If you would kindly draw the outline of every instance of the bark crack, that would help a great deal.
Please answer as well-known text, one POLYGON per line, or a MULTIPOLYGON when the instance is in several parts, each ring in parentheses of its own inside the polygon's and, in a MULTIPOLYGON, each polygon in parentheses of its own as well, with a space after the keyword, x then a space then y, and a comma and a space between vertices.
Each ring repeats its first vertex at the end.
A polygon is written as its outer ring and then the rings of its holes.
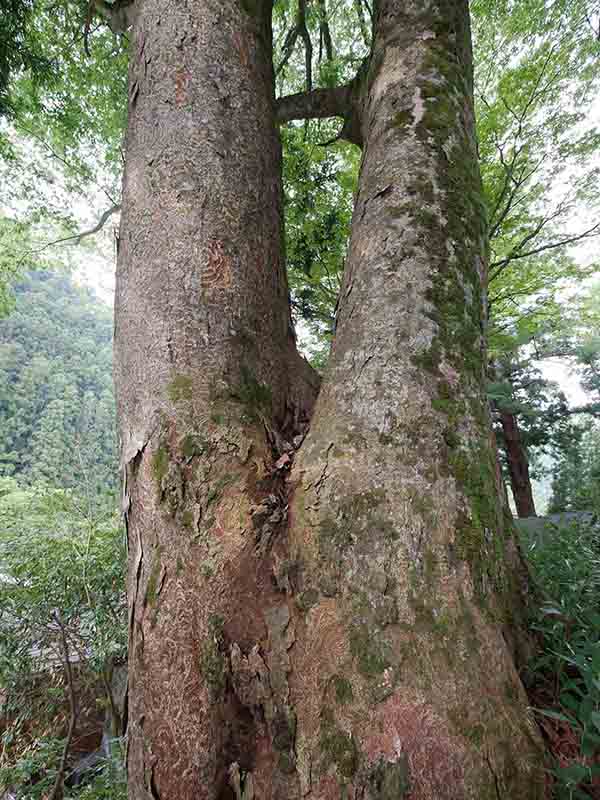
POLYGON ((334 442, 331 442, 328 446, 326 451, 325 460, 325 464, 323 468, 320 476, 315 484, 315 491, 318 496, 324 482, 327 478, 327 472, 329 464, 329 454, 334 445, 334 442))
POLYGON ((135 614, 135 610, 139 589, 141 570, 144 555, 143 552, 143 548, 140 534, 138 529, 137 534, 137 543, 138 547, 136 559, 136 563, 134 568, 135 584, 129 616, 129 630, 130 640, 132 640, 132 634, 135 614))
POLYGON ((498 778, 496 773, 492 765, 490 758, 486 754, 486 762, 491 773, 494 779, 495 790, 496 794, 498 800, 502 800, 499 784, 498 778))
POLYGON ((235 795, 236 800, 254 800, 254 790, 252 773, 241 770, 237 761, 229 765, 229 783, 235 795))
POLYGON ((150 790, 151 796, 153 800, 161 800, 160 794, 157 788, 155 778, 155 765, 152 765, 151 769, 150 782, 150 790))
POLYGON ((363 373, 364 370, 368 363, 375 357, 375 353, 373 353, 367 357, 364 361, 360 368, 359 372, 356 379, 356 382, 359 382, 363 373))

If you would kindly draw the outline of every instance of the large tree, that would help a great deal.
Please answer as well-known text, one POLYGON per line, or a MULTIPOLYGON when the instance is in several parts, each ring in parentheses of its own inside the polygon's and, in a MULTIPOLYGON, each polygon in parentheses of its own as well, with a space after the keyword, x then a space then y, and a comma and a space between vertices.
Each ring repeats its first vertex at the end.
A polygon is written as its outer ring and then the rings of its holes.
MULTIPOLYGON (((382 0, 375 4, 372 53, 351 84, 274 102, 270 0, 204 0, 191 4, 141 1, 131 35, 128 129, 116 301, 115 361, 129 544, 130 699, 128 768, 131 800, 211 798, 537 798, 543 796, 539 742, 515 666, 522 652, 523 577, 501 500, 500 480, 484 391, 486 228, 474 133, 468 3, 382 0), (331 114, 345 117, 344 135, 364 148, 331 362, 311 418, 319 381, 295 350, 282 250, 280 152, 276 121, 331 114)), ((295 37, 307 41, 301 12, 295 37)))

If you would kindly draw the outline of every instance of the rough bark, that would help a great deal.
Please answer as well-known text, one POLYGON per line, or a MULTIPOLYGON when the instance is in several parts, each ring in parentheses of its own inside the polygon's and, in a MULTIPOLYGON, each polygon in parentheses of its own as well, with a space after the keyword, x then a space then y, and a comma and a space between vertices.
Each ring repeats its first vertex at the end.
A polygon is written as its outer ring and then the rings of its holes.
POLYGON ((124 501, 129 539, 129 783, 131 800, 292 800, 296 798, 529 800, 543 796, 536 764, 540 746, 505 636, 520 612, 499 493, 500 486, 483 388, 483 289, 486 242, 473 129, 467 4, 380 0, 371 65, 354 84, 352 124, 365 148, 331 366, 310 430, 287 483, 284 477, 302 440, 317 388, 313 373, 294 351, 282 258, 280 152, 275 130, 269 0, 203 0, 185 5, 169 0, 143 0, 132 33, 129 127, 116 304, 116 380, 125 477, 124 501))
POLYGON ((519 560, 501 499, 501 484, 484 387, 486 222, 476 155, 467 2, 437 3, 380 0, 377 11, 374 48, 365 81, 362 120, 363 159, 332 356, 307 437, 293 466, 290 514, 294 646, 290 684, 300 796, 456 800, 540 798, 544 795, 540 740, 514 662, 514 632, 522 618, 519 560))
POLYGON ((529 472, 529 464, 526 452, 521 437, 516 417, 511 413, 500 410, 499 415, 502 428, 506 456, 512 492, 519 518, 536 516, 536 512, 529 472))
MULTIPOLYGON (((166 0, 141 1, 132 33, 127 145, 116 296, 115 370, 125 482, 124 501, 129 541, 129 795, 132 800, 195 800, 234 796, 234 763, 243 776, 251 763, 260 762, 271 787, 285 780, 271 753, 274 718, 256 713, 250 701, 243 705, 229 676, 232 653, 277 636, 280 658, 284 625, 270 565, 277 548, 270 546, 285 518, 285 499, 273 461, 303 428, 317 389, 314 374, 295 352, 281 244, 280 147, 275 127, 269 1, 208 0, 187 4, 166 0)), ((270 658, 257 652, 252 662, 273 669, 270 658)))

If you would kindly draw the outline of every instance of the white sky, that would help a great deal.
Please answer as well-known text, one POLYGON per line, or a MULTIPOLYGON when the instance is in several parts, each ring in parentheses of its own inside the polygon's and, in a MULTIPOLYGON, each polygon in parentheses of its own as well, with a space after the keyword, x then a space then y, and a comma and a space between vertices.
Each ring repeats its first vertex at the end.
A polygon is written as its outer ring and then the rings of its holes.
POLYGON ((543 375, 547 379, 556 382, 564 393, 571 407, 582 405, 589 401, 589 397, 583 390, 577 376, 565 359, 549 359, 538 364, 543 375))

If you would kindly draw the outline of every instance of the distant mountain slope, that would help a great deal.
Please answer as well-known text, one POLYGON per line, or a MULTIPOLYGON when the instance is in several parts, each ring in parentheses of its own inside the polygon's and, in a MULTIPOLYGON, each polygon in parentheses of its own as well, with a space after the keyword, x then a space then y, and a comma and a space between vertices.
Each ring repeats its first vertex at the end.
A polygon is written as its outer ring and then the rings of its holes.
POLYGON ((36 271, 16 286, 16 306, 8 318, 0 320, 0 474, 13 475, 28 482, 46 482, 55 486, 81 489, 92 496, 117 489, 115 411, 112 383, 112 312, 90 291, 76 286, 68 276, 36 271))

